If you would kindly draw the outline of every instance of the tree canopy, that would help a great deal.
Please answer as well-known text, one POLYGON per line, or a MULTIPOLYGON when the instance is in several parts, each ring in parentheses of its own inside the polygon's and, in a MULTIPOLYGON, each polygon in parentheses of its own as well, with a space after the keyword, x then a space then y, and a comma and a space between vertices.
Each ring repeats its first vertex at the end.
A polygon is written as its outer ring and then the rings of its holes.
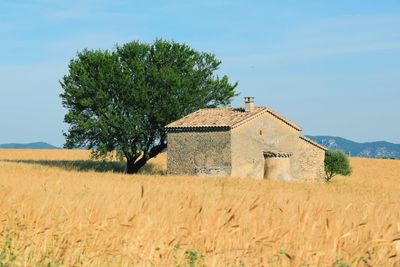
POLYGON ((324 159, 326 176, 325 178, 326 182, 329 182, 334 176, 339 175, 348 176, 352 173, 352 169, 350 165, 348 157, 342 152, 340 151, 327 150, 325 153, 325 161, 324 159))
POLYGON ((215 74, 221 63, 212 53, 199 52, 184 44, 159 39, 150 44, 135 42, 130 42, 121 46, 117 45, 114 50, 92 50, 86 49, 78 53, 69 63, 69 73, 63 77, 60 83, 63 90, 61 97, 63 105, 67 110, 64 120, 69 126, 68 132, 64 133, 66 139, 65 148, 86 147, 92 150, 92 155, 97 158, 105 157, 111 152, 116 151, 119 156, 127 160, 127 173, 136 173, 151 158, 163 151, 167 146, 165 125, 201 108, 223 106, 229 105, 236 94, 235 89, 238 83, 230 83, 227 76, 220 77, 215 74))

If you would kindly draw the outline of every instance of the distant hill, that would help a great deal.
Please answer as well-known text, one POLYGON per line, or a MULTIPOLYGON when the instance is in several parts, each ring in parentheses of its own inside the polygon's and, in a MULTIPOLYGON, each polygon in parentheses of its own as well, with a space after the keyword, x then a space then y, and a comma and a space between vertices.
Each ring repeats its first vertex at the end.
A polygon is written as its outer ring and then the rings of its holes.
POLYGON ((54 146, 44 142, 35 142, 33 143, 20 144, 18 143, 0 144, 0 149, 56 149, 58 148, 54 146))
POLYGON ((339 137, 327 136, 307 136, 307 137, 324 146, 327 148, 335 150, 340 150, 354 157, 377 158, 393 158, 400 159, 400 144, 395 144, 388 142, 382 141, 362 143, 359 143, 339 137))
MULTIPOLYGON (((400 159, 400 144, 395 144, 388 142, 382 141, 362 143, 355 142, 350 140, 339 137, 329 136, 311 136, 307 135, 307 137, 322 145, 327 148, 335 150, 340 150, 354 157, 377 158, 393 158, 400 159)), ((58 147, 52 145, 45 142, 36 142, 23 144, 18 143, 0 144, 0 149, 57 149, 58 147)))

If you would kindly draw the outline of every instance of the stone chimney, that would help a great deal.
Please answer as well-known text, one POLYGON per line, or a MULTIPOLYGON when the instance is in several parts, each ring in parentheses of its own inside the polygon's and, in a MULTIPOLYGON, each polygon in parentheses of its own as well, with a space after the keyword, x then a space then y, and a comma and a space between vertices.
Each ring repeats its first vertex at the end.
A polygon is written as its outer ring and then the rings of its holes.
POLYGON ((245 101, 245 111, 248 112, 253 111, 254 109, 254 97, 244 97, 245 101))

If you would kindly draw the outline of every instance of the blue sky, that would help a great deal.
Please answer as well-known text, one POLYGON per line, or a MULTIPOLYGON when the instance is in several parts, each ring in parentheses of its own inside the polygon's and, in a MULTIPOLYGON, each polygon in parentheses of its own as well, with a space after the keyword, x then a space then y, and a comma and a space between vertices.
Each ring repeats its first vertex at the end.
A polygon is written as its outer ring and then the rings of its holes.
POLYGON ((122 0, 100 1, 0 0, 0 143, 45 141, 61 147, 64 141, 62 134, 68 127, 62 122, 65 113, 58 95, 62 92, 58 82, 66 72, 69 60, 75 56, 76 52, 85 48, 113 49, 114 45, 134 40, 150 42, 157 38, 184 42, 201 51, 213 52, 223 62, 220 73, 228 75, 232 81, 239 81, 238 91, 242 95, 234 100, 233 106, 242 106, 242 96, 256 96, 256 104, 268 106, 301 125, 305 134, 340 136, 362 142, 366 141, 383 140, 400 143, 400 43, 400 1, 339 0, 333 1, 209 1, 126 1, 122 0))

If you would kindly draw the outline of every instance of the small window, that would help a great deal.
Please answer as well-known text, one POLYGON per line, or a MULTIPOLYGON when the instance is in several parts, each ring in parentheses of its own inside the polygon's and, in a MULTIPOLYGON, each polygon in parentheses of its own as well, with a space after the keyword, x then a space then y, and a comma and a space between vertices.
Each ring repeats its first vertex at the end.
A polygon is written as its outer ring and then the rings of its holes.
POLYGON ((259 133, 261 136, 263 134, 262 130, 260 130, 259 133))

